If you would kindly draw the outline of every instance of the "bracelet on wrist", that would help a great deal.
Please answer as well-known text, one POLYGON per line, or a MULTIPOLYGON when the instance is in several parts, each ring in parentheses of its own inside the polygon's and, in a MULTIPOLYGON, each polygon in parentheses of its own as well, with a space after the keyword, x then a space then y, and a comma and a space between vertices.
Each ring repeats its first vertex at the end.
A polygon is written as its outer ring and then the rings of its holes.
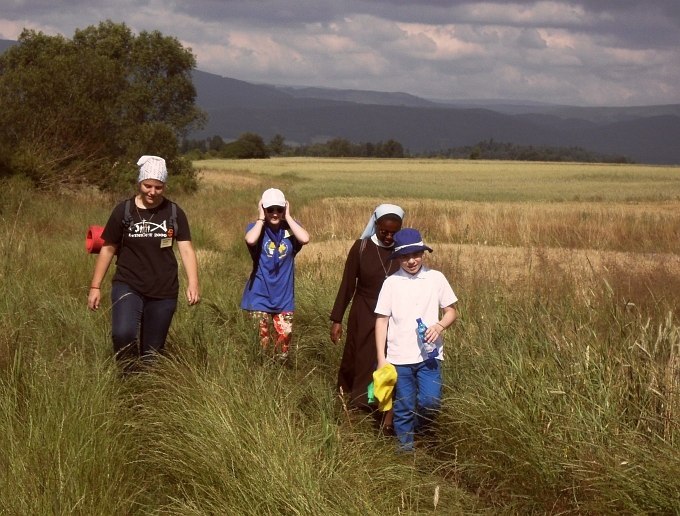
POLYGON ((444 326, 440 323, 439 322, 435 323, 435 324, 440 326, 443 332, 444 329, 445 330, 444 326))
POLYGON ((265 219, 263 218, 258 218, 257 220, 264 223, 265 221, 265 219))
POLYGON ((90 289, 95 289, 99 290, 101 288, 97 286, 90 286, 90 289))

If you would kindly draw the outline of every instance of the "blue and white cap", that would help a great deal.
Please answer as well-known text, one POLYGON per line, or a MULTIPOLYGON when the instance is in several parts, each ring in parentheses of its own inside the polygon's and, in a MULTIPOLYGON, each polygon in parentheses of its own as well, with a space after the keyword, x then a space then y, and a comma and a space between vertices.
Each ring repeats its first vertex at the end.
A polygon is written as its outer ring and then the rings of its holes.
POLYGON ((404 228, 394 234, 394 249, 392 253, 389 257, 390 260, 403 255, 428 250, 426 251, 433 252, 432 249, 424 244, 420 233, 418 230, 411 228, 404 228))

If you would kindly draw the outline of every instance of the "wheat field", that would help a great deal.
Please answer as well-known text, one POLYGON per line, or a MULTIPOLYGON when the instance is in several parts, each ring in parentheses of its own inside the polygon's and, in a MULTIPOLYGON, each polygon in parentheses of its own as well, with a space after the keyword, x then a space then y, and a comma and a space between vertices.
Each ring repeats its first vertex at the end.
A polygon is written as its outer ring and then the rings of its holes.
MULTIPOLYGON (((174 191, 171 178, 167 194, 187 212, 198 257, 203 301, 194 308, 180 302, 169 336, 167 353, 155 368, 133 379, 121 379, 113 362, 107 299, 97 314, 87 311, 86 298, 95 257, 84 252, 87 226, 104 224, 114 204, 130 193, 106 194, 92 190, 36 192, 23 180, 9 179, 0 193, 0 281, 0 511, 4 514, 596 514, 678 514, 680 463, 680 167, 417 160, 322 160, 285 158, 255 161, 198 161, 202 186, 192 195, 174 191), (382 202, 400 203, 406 211, 405 225, 419 228, 434 251, 426 262, 445 273, 458 297, 459 320, 445 335, 444 401, 431 444, 410 457, 394 455, 395 442, 375 429, 370 419, 346 411, 334 385, 342 348, 329 342, 329 317, 347 251, 363 229, 374 206, 382 202), (311 242, 296 258, 296 316, 293 357, 285 367, 264 360, 238 303, 252 264, 242 239, 246 224, 257 216, 258 197, 269 186, 284 190, 294 215, 311 234, 311 242)), ((111 271, 102 289, 107 297, 111 271)))

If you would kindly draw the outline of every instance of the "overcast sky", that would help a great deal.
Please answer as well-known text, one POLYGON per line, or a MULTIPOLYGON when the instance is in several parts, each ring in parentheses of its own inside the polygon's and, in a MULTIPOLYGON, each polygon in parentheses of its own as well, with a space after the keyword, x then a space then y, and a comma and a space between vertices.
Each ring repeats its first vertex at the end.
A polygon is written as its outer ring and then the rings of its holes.
POLYGON ((16 40, 24 27, 71 38, 75 30, 107 20, 126 23, 134 32, 157 30, 176 38, 195 53, 200 70, 249 82, 404 92, 431 99, 507 99, 578 105, 640 105, 680 103, 680 0, 559 0, 555 1, 383 0, 2 0, 0 10, 0 39, 16 40))

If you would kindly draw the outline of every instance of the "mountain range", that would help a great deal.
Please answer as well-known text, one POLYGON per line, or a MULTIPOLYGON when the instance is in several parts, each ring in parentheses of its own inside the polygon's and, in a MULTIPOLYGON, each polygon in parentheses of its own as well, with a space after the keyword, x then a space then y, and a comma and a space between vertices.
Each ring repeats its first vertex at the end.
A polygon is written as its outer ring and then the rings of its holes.
POLYGON ((209 114, 207 127, 191 136, 201 138, 217 135, 228 141, 248 132, 259 134, 266 142, 279 133, 288 144, 307 144, 341 138, 357 143, 396 140, 413 154, 460 147, 488 140, 526 146, 579 147, 606 155, 624 156, 639 163, 658 164, 680 164, 680 104, 630 107, 581 107, 524 102, 484 101, 436 101, 402 93, 255 84, 194 70, 193 78, 197 91, 197 104, 209 114))
MULTIPOLYGON (((308 144, 340 138, 356 143, 396 140, 413 155, 467 146, 490 140, 523 146, 578 147, 609 156, 623 156, 638 163, 659 164, 680 164, 680 104, 627 107, 583 107, 497 100, 461 101, 447 101, 427 99, 404 93, 305 87, 290 87, 251 83, 194 69, 192 74, 197 93, 197 105, 207 112, 209 119, 204 128, 191 134, 190 138, 199 139, 220 135, 226 142, 235 139, 245 132, 256 133, 267 142, 276 135, 284 136, 286 144, 308 144)), ((8 40, 0 40, 0 54, 16 42, 8 40)))

